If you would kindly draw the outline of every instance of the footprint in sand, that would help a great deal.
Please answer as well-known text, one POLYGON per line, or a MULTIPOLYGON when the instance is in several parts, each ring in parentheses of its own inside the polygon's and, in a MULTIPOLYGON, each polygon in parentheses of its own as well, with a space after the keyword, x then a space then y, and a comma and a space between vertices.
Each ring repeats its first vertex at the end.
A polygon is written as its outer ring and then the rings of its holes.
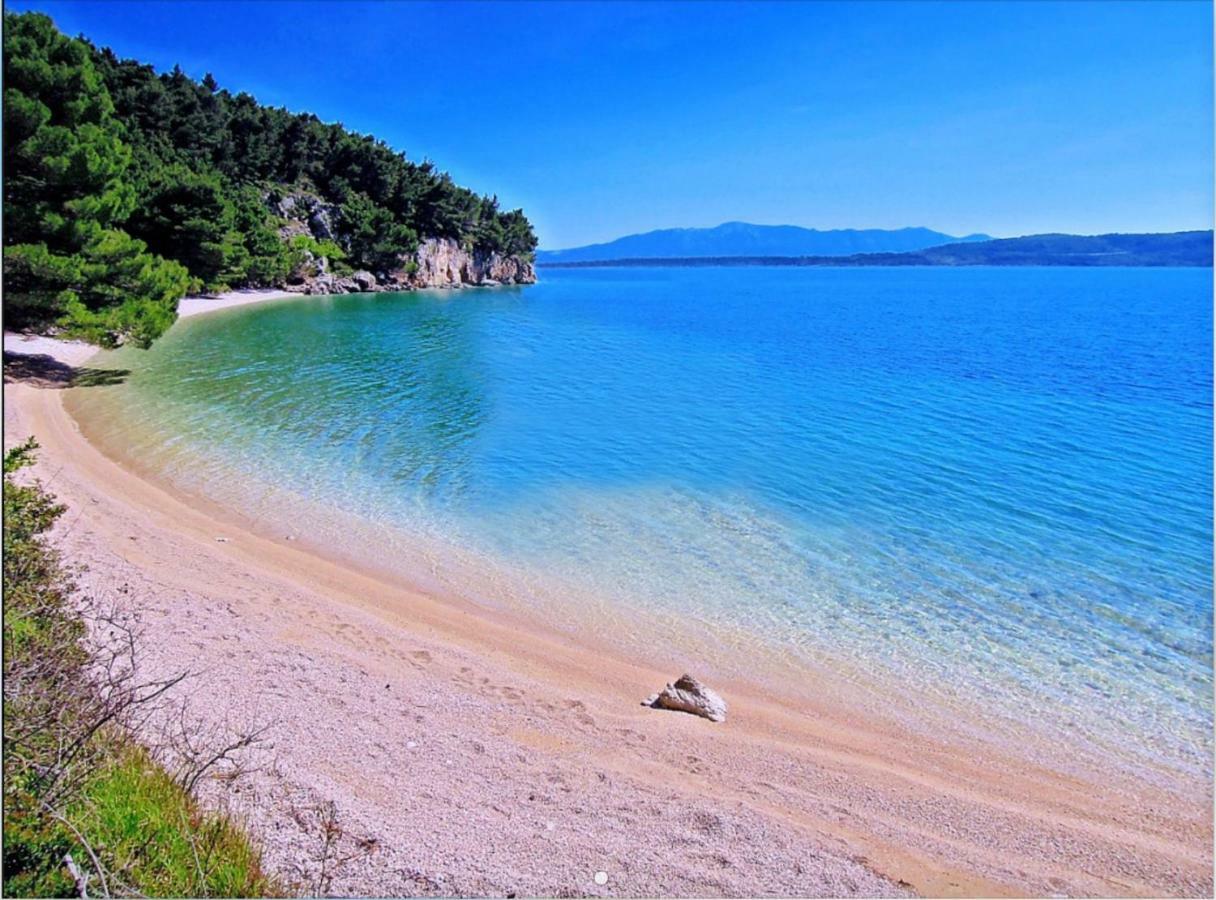
POLYGON ((637 747, 643 744, 647 741, 646 735, 631 728, 620 728, 616 731, 624 740, 627 746, 633 747, 637 747))
POLYGON ((575 699, 565 699, 559 704, 548 701, 537 701, 536 707, 548 713, 573 714, 576 721, 586 726, 592 726, 596 724, 594 718, 586 712, 586 706, 582 701, 575 699))

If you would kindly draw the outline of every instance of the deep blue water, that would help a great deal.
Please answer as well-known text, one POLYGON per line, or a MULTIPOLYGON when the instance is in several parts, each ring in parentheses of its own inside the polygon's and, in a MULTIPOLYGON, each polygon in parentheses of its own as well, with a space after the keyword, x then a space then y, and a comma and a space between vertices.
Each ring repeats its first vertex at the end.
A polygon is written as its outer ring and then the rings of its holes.
MULTIPOLYGON (((896 672, 930 690, 967 696, 1079 731, 1108 742, 1133 739, 1174 764, 1208 766, 1212 679, 1212 273, 1194 269, 970 269, 659 268, 542 271, 542 283, 528 288, 297 300, 184 321, 150 351, 118 354, 134 371, 124 386, 91 393, 92 429, 190 487, 267 515, 286 493, 350 512, 378 528, 427 534, 511 571, 545 571, 572 592, 547 597, 556 617, 586 594, 609 606, 674 611, 715 626, 740 626, 791 652, 835 657, 862 669, 896 672)), ((519 601, 540 603, 541 586, 516 587, 519 601)))

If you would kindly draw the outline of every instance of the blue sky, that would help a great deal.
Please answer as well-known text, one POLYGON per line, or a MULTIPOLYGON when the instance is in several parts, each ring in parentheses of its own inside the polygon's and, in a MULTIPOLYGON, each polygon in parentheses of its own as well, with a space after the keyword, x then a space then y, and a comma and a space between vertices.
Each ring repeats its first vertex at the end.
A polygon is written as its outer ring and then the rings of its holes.
POLYGON ((1211 227, 1213 215, 1212 6, 1206 2, 1150 2, 560 3, 150 2, 15 0, 7 8, 48 11, 62 29, 166 69, 177 63, 196 78, 211 71, 223 87, 377 135, 417 159, 429 157, 475 190, 497 193, 506 206, 523 206, 536 225, 543 248, 573 246, 655 228, 714 225, 730 219, 825 228, 923 225, 955 234, 982 231, 1001 236, 1040 232, 1164 231, 1211 227))

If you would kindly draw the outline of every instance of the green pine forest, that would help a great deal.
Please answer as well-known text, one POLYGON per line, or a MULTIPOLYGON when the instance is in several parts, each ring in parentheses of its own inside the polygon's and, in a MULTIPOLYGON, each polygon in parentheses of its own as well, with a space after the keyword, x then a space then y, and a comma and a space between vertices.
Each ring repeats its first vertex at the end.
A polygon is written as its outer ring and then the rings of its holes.
POLYGON ((262 105, 247 93, 230 93, 208 75, 198 82, 176 68, 167 74, 59 32, 49 17, 38 13, 4 14, 4 280, 6 327, 54 331, 108 346, 126 342, 146 347, 174 322, 178 300, 188 292, 281 285, 307 252, 323 251, 346 267, 383 273, 398 265, 425 237, 454 238, 465 247, 531 258, 537 240, 522 210, 502 211, 497 200, 460 187, 428 161, 414 162, 377 139, 304 115, 262 105), (318 248, 309 236, 281 239, 274 204, 289 192, 305 192, 337 208, 335 246, 318 248))

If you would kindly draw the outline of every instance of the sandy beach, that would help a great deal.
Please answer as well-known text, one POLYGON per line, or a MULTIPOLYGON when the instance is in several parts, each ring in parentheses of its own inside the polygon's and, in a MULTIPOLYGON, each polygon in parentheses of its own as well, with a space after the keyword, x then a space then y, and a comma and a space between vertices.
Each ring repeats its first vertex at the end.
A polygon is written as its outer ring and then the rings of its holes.
POLYGON ((243 289, 230 291, 212 295, 184 297, 180 302, 178 309, 178 318, 185 318, 229 308, 282 299, 299 298, 302 294, 278 290, 262 289, 243 289))
MULTIPOLYGON (((4 352, 20 357, 45 357, 48 362, 73 367, 80 366, 99 351, 96 346, 77 340, 65 340, 33 334, 27 334, 5 331, 3 337, 4 352)), ((190 296, 181 299, 178 310, 178 318, 188 318, 225 309, 277 300, 300 298, 302 294, 284 291, 265 289, 244 289, 210 295, 190 296)))
MULTIPOLYGON (((1212 889, 1211 798, 1106 772, 1061 773, 1013 746, 1004 751, 941 741, 867 714, 842 694, 796 703, 754 683, 715 684, 731 707, 725 724, 643 707, 639 701, 682 673, 614 655, 543 627, 321 558, 293 543, 244 530, 222 510, 191 505, 163 486, 141 479, 91 446, 62 406, 64 378, 39 378, 13 354, 51 358, 59 367, 80 367, 92 352, 87 346, 6 335, 5 433, 8 444, 34 434, 42 447, 36 473, 69 508, 58 534, 69 560, 87 567, 81 587, 141 613, 147 673, 193 672, 183 688, 194 713, 208 723, 267 727, 268 745, 254 753, 255 770, 232 783, 209 782, 205 797, 243 817, 274 872, 307 891, 349 895, 647 895, 1210 896, 1212 889), (330 803, 341 830, 339 865, 324 862, 323 821, 330 803)), ((265 291, 183 301, 183 316, 274 298, 265 291)))

